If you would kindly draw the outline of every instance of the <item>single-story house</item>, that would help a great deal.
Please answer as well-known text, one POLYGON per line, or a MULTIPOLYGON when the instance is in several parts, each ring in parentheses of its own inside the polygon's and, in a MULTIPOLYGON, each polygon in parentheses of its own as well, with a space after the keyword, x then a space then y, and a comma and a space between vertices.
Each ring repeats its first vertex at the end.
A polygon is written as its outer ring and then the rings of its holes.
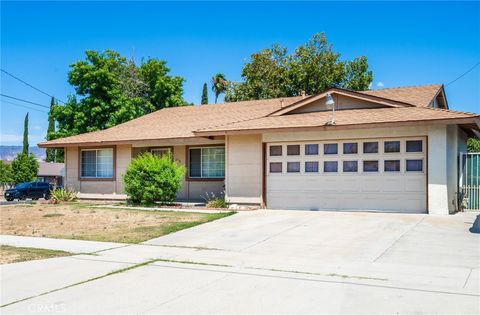
POLYGON ((180 200, 197 200, 207 192, 225 192, 226 200, 233 204, 256 204, 271 209, 290 209, 371 210, 442 214, 454 212, 457 206, 459 152, 466 152, 466 137, 479 131, 479 114, 449 110, 443 85, 426 85, 363 91, 356 91, 333 88, 317 95, 237 102, 214 105, 189 106, 163 109, 108 129, 40 143, 41 147, 64 147, 66 160, 65 185, 84 193, 123 194, 124 188, 121 177, 131 160, 143 152, 149 151, 160 154, 171 152, 176 160, 186 166, 187 173, 182 190, 177 194, 180 200), (332 104, 335 109, 335 120, 333 121, 332 104))
POLYGON ((63 179, 65 171, 64 163, 49 162, 45 162, 41 161, 39 164, 39 169, 37 175, 37 180, 40 181, 47 182, 57 187, 59 186, 63 186, 63 179))

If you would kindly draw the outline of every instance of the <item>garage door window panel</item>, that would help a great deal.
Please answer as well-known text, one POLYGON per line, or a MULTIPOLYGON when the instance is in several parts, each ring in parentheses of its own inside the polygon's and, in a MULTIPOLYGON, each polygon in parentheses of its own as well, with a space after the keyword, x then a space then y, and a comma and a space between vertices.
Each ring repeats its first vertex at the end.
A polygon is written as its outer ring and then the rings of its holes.
POLYGON ((343 146, 343 154, 357 154, 358 152, 358 144, 356 143, 344 143, 343 146))
POLYGON ((328 144, 324 144, 324 154, 327 155, 334 155, 338 154, 338 144, 334 143, 330 143, 328 144))
POLYGON ((316 161, 309 161, 305 162, 305 172, 308 173, 318 173, 319 169, 319 163, 316 161))
POLYGON ((300 145, 287 145, 287 156, 296 156, 300 155, 300 145))
POLYGON ((343 161, 343 172, 347 173, 352 172, 358 172, 358 161, 343 161))
POLYGON ((421 140, 407 140, 406 143, 406 152, 411 153, 419 153, 423 152, 423 141, 421 140))
POLYGON ((338 162, 336 161, 324 161, 324 172, 327 173, 334 173, 338 172, 338 162))
POLYGON ((384 171, 387 172, 400 172, 400 160, 385 160, 384 163, 384 171))
POLYGON ((411 159, 407 160, 406 161, 406 171, 409 172, 423 172, 423 160, 421 159, 415 159, 409 160, 411 159))
POLYGON ((270 174, 271 173, 282 173, 282 162, 271 162, 269 165, 270 174))
POLYGON ((280 145, 276 145, 274 146, 270 146, 269 149, 269 155, 272 156, 282 156, 282 146, 280 145))
POLYGON ((287 162, 287 172, 290 173, 299 173, 300 171, 300 162, 287 162))
POLYGON ((363 153, 369 154, 374 153, 378 153, 378 142, 364 142, 363 145, 363 153))
POLYGON ((370 160, 368 161, 363 161, 363 172, 378 172, 379 170, 379 164, 378 160, 370 160))
POLYGON ((400 141, 385 141, 384 144, 384 152, 387 153, 399 153, 400 151, 400 141))
POLYGON ((305 147, 305 155, 318 155, 319 151, 319 147, 318 144, 306 144, 305 147))

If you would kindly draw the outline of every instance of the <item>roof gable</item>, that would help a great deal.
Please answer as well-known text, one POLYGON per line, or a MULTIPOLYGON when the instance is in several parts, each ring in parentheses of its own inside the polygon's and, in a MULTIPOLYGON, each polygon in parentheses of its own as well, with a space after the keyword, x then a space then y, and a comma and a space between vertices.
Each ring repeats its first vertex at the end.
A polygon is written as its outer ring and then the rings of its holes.
POLYGON ((363 93, 358 91, 354 91, 338 88, 331 88, 323 92, 306 98, 283 108, 270 114, 269 116, 280 116, 280 115, 297 113, 302 108, 308 106, 312 107, 311 105, 315 103, 317 104, 316 111, 323 111, 327 108, 323 106, 326 96, 329 92, 334 98, 336 103, 335 107, 343 105, 337 101, 342 99, 344 100, 348 99, 357 101, 357 103, 352 103, 344 109, 355 109, 385 107, 412 107, 412 104, 400 101, 363 93))

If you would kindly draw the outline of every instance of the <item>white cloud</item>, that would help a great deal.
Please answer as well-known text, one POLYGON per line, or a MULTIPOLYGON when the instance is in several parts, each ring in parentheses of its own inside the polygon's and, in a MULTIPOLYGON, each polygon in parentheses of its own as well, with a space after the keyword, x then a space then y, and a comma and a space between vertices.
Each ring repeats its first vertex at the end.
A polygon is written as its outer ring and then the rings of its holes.
POLYGON ((384 87, 384 83, 382 82, 378 82, 376 86, 379 87, 384 87))
POLYGON ((368 89, 371 89, 372 87, 372 83, 370 83, 368 87, 368 89))
POLYGON ((42 127, 38 125, 34 125, 32 128, 32 130, 42 130, 42 127))

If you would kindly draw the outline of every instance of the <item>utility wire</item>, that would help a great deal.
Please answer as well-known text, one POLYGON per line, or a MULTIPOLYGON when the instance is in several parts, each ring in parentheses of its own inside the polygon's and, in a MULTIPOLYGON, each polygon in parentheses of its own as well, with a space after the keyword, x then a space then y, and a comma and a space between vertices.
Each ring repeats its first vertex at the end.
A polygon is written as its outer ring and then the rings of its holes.
POLYGON ((480 61, 478 62, 468 70, 452 81, 446 84, 445 86, 449 86, 451 84, 455 82, 461 78, 466 75, 470 72, 476 67, 480 64, 480 61))
POLYGON ((48 114, 48 112, 46 111, 31 107, 19 104, 17 104, 12 102, 6 101, 1 101, 1 104, 7 103, 11 105, 18 106, 33 110, 48 114))
POLYGON ((37 103, 22 99, 10 96, 4 94, 0 94, 0 96, 12 99, 23 102, 31 104, 42 107, 49 109, 51 107, 37 103))
POLYGON ((58 101, 64 104, 66 103, 63 101, 47 93, 36 87, 21 79, 3 69, 0 68, 0 70, 4 73, 17 80, 21 82, 39 92, 43 94, 53 98, 58 101))

